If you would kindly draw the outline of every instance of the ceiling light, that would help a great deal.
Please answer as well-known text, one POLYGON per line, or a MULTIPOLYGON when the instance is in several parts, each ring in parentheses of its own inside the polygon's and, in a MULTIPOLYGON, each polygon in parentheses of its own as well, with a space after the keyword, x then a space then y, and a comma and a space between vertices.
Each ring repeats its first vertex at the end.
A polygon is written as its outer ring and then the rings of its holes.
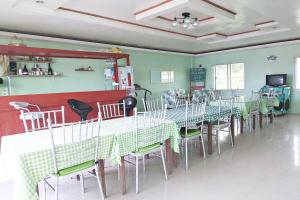
POLYGON ((190 23, 191 21, 192 20, 188 17, 184 19, 185 23, 190 23))
POLYGON ((172 23, 172 27, 173 25, 174 27, 178 26, 178 22, 176 21, 176 17, 175 19, 172 23))
POLYGON ((175 17, 173 21, 172 22, 172 26, 176 26, 181 25, 182 28, 188 28, 190 29, 196 26, 198 26, 199 23, 197 18, 192 18, 189 12, 184 12, 183 14, 182 12, 182 17, 175 17))
POLYGON ((44 2, 44 0, 36 0, 35 2, 39 4, 43 4, 44 2))
POLYGON ((198 22, 197 17, 196 19, 193 23, 192 25, 194 26, 198 26, 198 22))

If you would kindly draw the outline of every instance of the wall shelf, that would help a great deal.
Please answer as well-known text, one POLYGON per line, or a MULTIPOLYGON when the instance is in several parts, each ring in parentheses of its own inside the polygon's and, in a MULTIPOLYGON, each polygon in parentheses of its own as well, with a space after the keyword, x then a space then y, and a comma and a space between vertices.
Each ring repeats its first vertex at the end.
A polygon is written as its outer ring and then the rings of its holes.
POLYGON ((39 77, 59 77, 63 75, 61 74, 57 74, 59 75, 8 75, 8 77, 24 77, 22 78, 34 77, 38 78, 39 77))
POLYGON ((23 63, 55 63, 52 61, 40 61, 26 60, 15 60, 11 59, 10 61, 12 62, 23 63))

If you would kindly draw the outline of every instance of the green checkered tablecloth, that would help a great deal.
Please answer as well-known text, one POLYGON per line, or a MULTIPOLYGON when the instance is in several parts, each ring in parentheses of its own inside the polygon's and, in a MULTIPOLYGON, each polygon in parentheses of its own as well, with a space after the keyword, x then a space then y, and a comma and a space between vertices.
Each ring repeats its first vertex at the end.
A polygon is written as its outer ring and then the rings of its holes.
MULTIPOLYGON (((1 150, 3 158, 14 157, 17 159, 17 169, 13 171, 16 175, 14 189, 14 200, 37 200, 38 196, 36 192, 36 186, 38 182, 50 174, 54 173, 54 167, 51 153, 50 136, 48 130, 44 130, 28 134, 21 134, 2 137, 1 150), (13 146, 18 144, 23 148, 9 149, 15 147, 13 146), (28 153, 22 153, 23 150, 28 153)), ((135 150, 135 137, 136 135, 134 129, 134 117, 128 117, 126 118, 122 118, 104 121, 102 125, 100 136, 99 159, 105 159, 110 158, 114 164, 119 163, 121 156, 127 155, 135 150)), ((171 139, 171 146, 175 152, 179 153, 179 144, 180 136, 176 124, 172 121, 166 120, 164 139, 171 139)), ((144 127, 143 131, 148 132, 147 134, 151 134, 151 129, 144 127)), ((71 162, 68 156, 66 158, 66 165, 71 162)), ((67 144, 64 150, 72 152, 69 148, 67 144)), ((84 146, 84 142, 80 145, 84 146)), ((10 163, 9 159, 6 163, 10 163)))
MULTIPOLYGON (((175 108, 168 110, 167 109, 166 118, 167 119, 174 121, 179 129, 183 127, 185 127, 186 115, 186 107, 184 106, 180 106, 182 107, 175 108)), ((219 107, 217 106, 207 106, 206 109, 204 117, 204 120, 210 122, 217 121, 219 116, 219 107)), ((239 118, 241 113, 240 114, 240 110, 236 107, 234 107, 233 110, 233 116, 237 118, 239 118)), ((227 109, 221 109, 221 117, 222 117, 229 114, 231 110, 227 109)), ((189 109, 188 113, 191 113, 192 111, 192 107, 190 106, 187 108, 189 109)), ((199 119, 195 119, 196 122, 199 119)))
POLYGON ((261 101, 260 102, 260 112, 263 114, 267 114, 270 109, 268 108, 271 107, 278 107, 280 102, 279 101, 276 97, 272 98, 262 97, 261 101))
MULTIPOLYGON (((239 110, 241 116, 245 119, 247 119, 249 115, 249 114, 256 106, 256 101, 250 98, 242 97, 241 98, 239 97, 235 103, 234 101, 234 107, 239 110)), ((270 99, 264 98, 262 98, 259 105, 259 112, 261 112, 263 114, 267 114, 270 106, 273 107, 278 106, 279 102, 278 99, 274 98, 270 99)), ((209 103, 212 106, 217 106, 218 104, 217 100, 209 103)))

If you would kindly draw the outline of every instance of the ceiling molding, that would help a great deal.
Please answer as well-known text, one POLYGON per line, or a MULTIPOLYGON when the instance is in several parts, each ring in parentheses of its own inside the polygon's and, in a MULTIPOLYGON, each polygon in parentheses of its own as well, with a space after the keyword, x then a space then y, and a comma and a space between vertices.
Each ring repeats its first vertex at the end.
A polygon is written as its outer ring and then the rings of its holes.
POLYGON ((168 3, 173 0, 163 0, 165 1, 156 4, 152 6, 146 8, 139 11, 137 11, 133 14, 135 15, 138 15, 139 14, 155 8, 167 3, 168 3))
POLYGON ((232 15, 236 15, 237 13, 220 5, 213 2, 209 0, 201 0, 216 7, 227 12, 231 13, 232 15))
POLYGON ((181 36, 180 39, 192 39, 192 40, 196 39, 197 36, 192 35, 178 32, 168 30, 160 28, 158 28, 146 25, 136 23, 124 20, 113 18, 105 16, 99 15, 93 13, 82 11, 64 7, 59 7, 58 10, 83 15, 93 17, 100 19, 102 19, 112 21, 119 23, 130 25, 137 27, 144 28, 150 30, 154 30, 169 34, 180 36, 181 36))
POLYGON ((236 13, 225 8, 217 4, 210 2, 212 1, 194 0, 189 0, 189 7, 198 11, 206 14, 209 16, 213 16, 221 20, 229 21, 234 20, 235 20, 236 13))
POLYGON ((200 52, 196 53, 195 54, 196 57, 201 57, 205 56, 218 54, 232 52, 244 50, 248 50, 262 48, 277 47, 275 46, 287 45, 296 44, 300 43, 300 37, 296 38, 292 38, 290 39, 273 41, 269 42, 252 44, 239 46, 235 47, 221 49, 217 49, 209 51, 200 52))
POLYGON ((178 9, 181 7, 186 6, 189 2, 191 0, 173 0, 169 1, 165 1, 161 3, 147 8, 141 11, 134 13, 135 14, 135 18, 137 21, 146 20, 158 17, 159 16, 166 13, 170 13, 170 12, 178 9))
POLYGON ((213 44, 226 42, 238 40, 254 37, 256 37, 273 34, 290 31, 290 29, 288 28, 278 28, 280 29, 264 30, 259 29, 246 32, 238 34, 231 35, 226 37, 222 39, 217 40, 208 42, 208 44, 213 44))
POLYGON ((20 38, 41 40, 45 41, 49 41, 58 42, 73 44, 84 45, 102 48, 109 48, 116 47, 116 46, 123 49, 137 51, 156 53, 170 54, 177 55, 189 56, 193 56, 196 54, 189 52, 182 52, 173 50, 173 51, 169 50, 159 49, 149 48, 145 47, 129 46, 121 44, 110 43, 106 43, 101 41, 90 41, 74 38, 69 38, 57 36, 45 35, 41 34, 29 33, 14 31, 0 29, 0 36, 4 36, 9 37, 16 36, 20 38))
POLYGON ((269 42, 252 44, 234 47, 221 49, 216 49, 211 51, 199 52, 181 52, 173 50, 157 49, 149 48, 145 47, 129 46, 120 44, 110 43, 106 43, 102 41, 90 41, 74 38, 67 38, 56 36, 48 36, 40 34, 28 33, 0 29, 0 36, 4 36, 9 37, 16 35, 21 38, 32 39, 57 42, 84 45, 102 48, 110 48, 118 46, 123 49, 137 51, 168 54, 179 55, 197 57, 225 53, 238 51, 243 50, 247 50, 261 48, 265 48, 277 46, 286 45, 296 44, 300 43, 300 37, 283 40, 273 41, 269 42))

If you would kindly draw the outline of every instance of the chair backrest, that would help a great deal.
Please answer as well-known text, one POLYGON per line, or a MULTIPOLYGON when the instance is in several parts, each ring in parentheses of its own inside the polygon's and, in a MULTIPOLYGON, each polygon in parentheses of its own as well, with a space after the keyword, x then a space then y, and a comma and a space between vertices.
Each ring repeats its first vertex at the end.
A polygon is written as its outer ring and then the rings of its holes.
POLYGON ((55 169, 55 173, 62 169, 84 163, 88 161, 95 162, 98 158, 100 139, 101 119, 99 116, 98 119, 94 119, 83 121, 63 124, 59 126, 54 126, 50 118, 47 119, 49 130, 51 136, 52 154, 55 169))
POLYGON ((175 98, 176 102, 176 109, 178 107, 185 106, 186 101, 188 101, 189 104, 190 102, 190 96, 188 95, 186 96, 180 96, 175 98))
POLYGON ((187 100, 185 104, 186 109, 185 116, 186 120, 185 125, 185 132, 187 135, 187 130, 190 129, 197 129, 199 124, 203 125, 204 118, 206 107, 206 101, 200 102, 202 103, 189 104, 189 103, 187 100))
POLYGON ((141 115, 137 115, 137 110, 135 107, 134 112, 135 119, 136 139, 136 150, 143 147, 158 143, 163 143, 164 141, 165 120, 166 116, 167 104, 163 105, 163 109, 150 112, 145 112, 141 115))
POLYGON ((192 103, 199 103, 204 101, 208 102, 210 99, 210 94, 211 94, 208 90, 204 90, 204 89, 202 90, 194 90, 193 93, 192 99, 192 103))
POLYGON ((65 123, 65 119, 64 106, 61 106, 61 108, 57 110, 42 111, 36 112, 25 112, 24 110, 20 110, 21 112, 20 117, 23 122, 24 128, 26 133, 38 130, 40 130, 48 128, 47 120, 48 118, 51 119, 52 123, 52 125, 56 125, 63 124, 65 123))
POLYGON ((219 125, 221 121, 230 122, 232 113, 233 113, 233 108, 234 98, 229 98, 231 99, 219 99, 218 102, 218 125, 219 125))
POLYGON ((156 99, 146 100, 142 99, 142 100, 144 108, 144 111, 147 112, 157 111, 162 110, 163 106, 163 102, 162 98, 160 98, 156 99))
POLYGON ((124 99, 121 103, 117 103, 107 104, 101 105, 98 101, 97 103, 98 111, 101 115, 102 119, 106 120, 109 119, 117 118, 126 117, 126 110, 125 101, 124 99))

